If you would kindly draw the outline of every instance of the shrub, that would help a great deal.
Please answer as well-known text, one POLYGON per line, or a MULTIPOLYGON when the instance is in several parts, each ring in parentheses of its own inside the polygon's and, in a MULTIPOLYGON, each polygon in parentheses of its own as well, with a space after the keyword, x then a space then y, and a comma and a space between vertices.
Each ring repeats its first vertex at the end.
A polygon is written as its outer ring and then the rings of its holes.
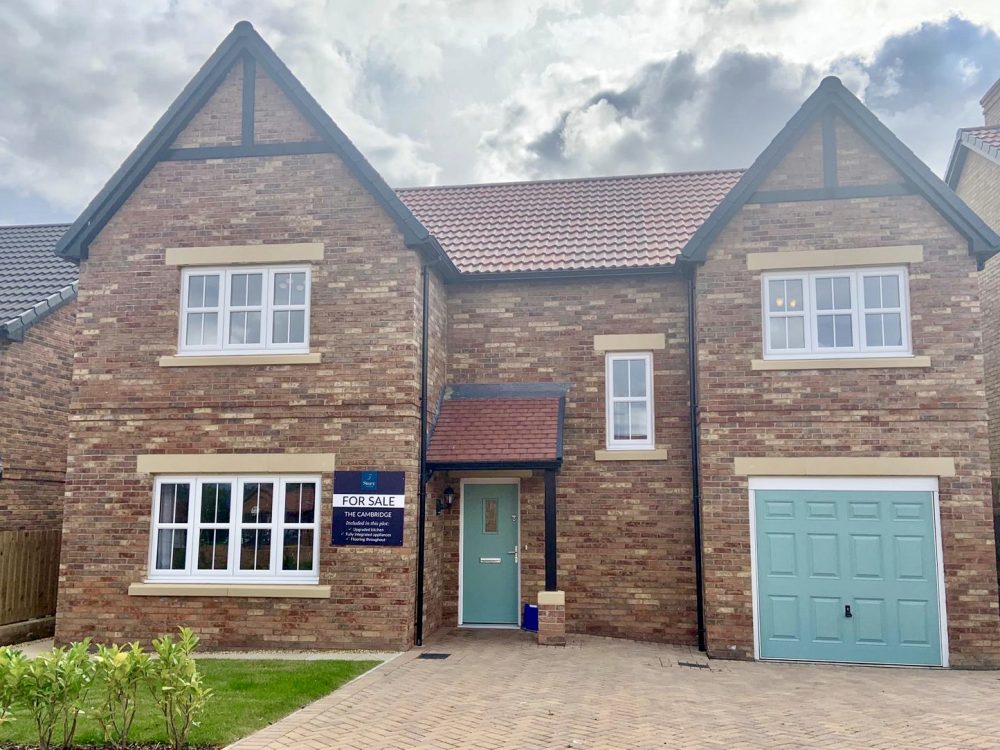
POLYGON ((137 696, 140 686, 144 684, 150 673, 151 659, 137 641, 123 647, 98 645, 95 660, 96 678, 106 691, 103 702, 96 710, 96 717, 103 730, 105 741, 118 749, 126 747, 137 707, 137 696))
POLYGON ((18 699, 18 686, 27 660, 20 651, 9 647, 0 647, 0 725, 13 720, 13 705, 18 699))
POLYGON ((155 700, 164 716, 169 741, 175 750, 182 750, 186 743, 190 730, 197 725, 197 718, 211 697, 212 691, 204 686, 201 676, 191 655, 197 646, 199 640, 190 629, 181 627, 176 641, 170 634, 153 640, 152 645, 159 659, 151 662, 150 676, 150 686, 155 700))

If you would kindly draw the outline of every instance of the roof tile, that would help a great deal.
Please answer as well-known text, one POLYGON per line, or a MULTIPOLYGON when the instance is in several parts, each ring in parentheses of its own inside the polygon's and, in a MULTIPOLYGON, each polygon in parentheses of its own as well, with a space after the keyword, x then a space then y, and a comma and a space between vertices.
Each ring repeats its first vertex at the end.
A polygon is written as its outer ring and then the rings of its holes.
POLYGON ((75 263, 56 256, 54 250, 57 242, 69 226, 65 224, 48 224, 28 226, 0 226, 0 324, 24 313, 76 281, 78 276, 78 269, 75 263))
POLYGON ((552 461, 558 459, 559 419, 560 398, 486 398, 443 400, 426 458, 431 463, 491 462, 500 461, 552 461))

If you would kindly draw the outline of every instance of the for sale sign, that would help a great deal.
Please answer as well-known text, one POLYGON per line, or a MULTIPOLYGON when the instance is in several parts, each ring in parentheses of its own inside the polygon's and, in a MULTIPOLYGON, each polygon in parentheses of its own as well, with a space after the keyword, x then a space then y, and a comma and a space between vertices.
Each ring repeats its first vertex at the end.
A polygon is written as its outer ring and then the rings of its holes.
POLYGON ((405 508, 405 472, 381 471, 335 471, 332 516, 332 532, 331 543, 335 545, 402 546, 405 508))

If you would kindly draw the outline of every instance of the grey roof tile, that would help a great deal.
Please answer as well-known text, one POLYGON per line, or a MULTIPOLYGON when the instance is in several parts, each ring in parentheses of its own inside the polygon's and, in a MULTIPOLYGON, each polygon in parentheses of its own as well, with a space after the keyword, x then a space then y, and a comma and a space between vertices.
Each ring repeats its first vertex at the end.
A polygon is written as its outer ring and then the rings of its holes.
POLYGON ((69 224, 48 224, 26 226, 0 226, 0 325, 27 312, 75 282, 78 276, 78 268, 75 263, 56 256, 53 250, 69 224))

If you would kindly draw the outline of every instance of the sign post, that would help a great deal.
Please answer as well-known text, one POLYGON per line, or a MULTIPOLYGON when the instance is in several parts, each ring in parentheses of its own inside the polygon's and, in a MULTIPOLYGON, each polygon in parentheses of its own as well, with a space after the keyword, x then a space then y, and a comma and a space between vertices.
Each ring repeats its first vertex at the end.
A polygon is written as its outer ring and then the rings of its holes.
POLYGON ((405 508, 405 472, 363 471, 334 471, 331 545, 402 546, 405 508))

